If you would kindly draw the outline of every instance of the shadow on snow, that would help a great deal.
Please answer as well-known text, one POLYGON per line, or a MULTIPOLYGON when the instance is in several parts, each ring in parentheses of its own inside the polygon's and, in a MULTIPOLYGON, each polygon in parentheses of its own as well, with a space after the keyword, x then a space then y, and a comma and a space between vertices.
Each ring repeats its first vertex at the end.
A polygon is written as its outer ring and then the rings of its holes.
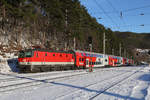
POLYGON ((70 84, 61 83, 57 82, 48 82, 47 80, 43 80, 35 79, 28 77, 23 77, 15 75, 7 74, 0 73, 0 75, 4 75, 11 76, 15 78, 22 79, 26 79, 39 82, 45 83, 49 83, 55 85, 66 86, 67 87, 74 88, 82 90, 89 92, 95 92, 97 94, 103 93, 104 94, 112 96, 123 99, 136 100, 141 100, 139 99, 127 96, 125 96, 118 94, 112 93, 105 91, 96 90, 87 88, 85 87, 72 85, 70 84))
POLYGON ((18 64, 18 60, 15 58, 7 60, 7 63, 10 68, 12 72, 19 72, 18 64))

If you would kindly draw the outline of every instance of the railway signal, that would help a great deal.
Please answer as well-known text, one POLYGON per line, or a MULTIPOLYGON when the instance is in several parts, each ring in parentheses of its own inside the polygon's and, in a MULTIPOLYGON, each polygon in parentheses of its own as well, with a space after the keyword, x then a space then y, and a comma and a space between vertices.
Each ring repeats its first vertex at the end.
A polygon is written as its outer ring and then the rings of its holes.
MULTIPOLYGON (((90 36, 89 35, 88 40, 90 51, 91 53, 92 51, 92 37, 90 36)), ((91 59, 91 64, 89 66, 89 72, 93 72, 92 64, 92 60, 91 59)))

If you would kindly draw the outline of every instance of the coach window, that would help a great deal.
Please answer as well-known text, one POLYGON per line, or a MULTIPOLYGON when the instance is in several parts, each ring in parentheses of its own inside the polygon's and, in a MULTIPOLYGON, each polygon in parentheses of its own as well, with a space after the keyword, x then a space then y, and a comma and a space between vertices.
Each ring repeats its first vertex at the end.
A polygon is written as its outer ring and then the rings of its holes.
POLYGON ((79 61, 81 61, 81 58, 79 58, 79 61))
POLYGON ((84 61, 83 57, 82 60, 83 61, 84 61))
POLYGON ((91 62, 89 62, 89 65, 91 65, 91 62))

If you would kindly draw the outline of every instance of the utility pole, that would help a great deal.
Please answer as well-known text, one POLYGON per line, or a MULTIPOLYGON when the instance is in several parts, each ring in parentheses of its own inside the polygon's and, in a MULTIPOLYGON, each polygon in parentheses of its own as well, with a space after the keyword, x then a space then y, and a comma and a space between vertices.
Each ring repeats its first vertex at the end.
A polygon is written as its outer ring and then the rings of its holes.
POLYGON ((124 57, 126 57, 126 49, 124 49, 124 57))
POLYGON ((65 18, 65 23, 67 29, 68 23, 68 10, 66 8, 65 13, 66 13, 65 18))
POLYGON ((114 49, 112 49, 112 55, 114 55, 114 49))
POLYGON ((121 51, 122 47, 121 46, 121 42, 120 45, 120 57, 122 52, 121 51))
POLYGON ((103 54, 105 54, 105 41, 106 43, 105 38, 105 33, 104 31, 103 38, 103 54))
POLYGON ((74 51, 76 48, 76 38, 74 36, 74 51))
MULTIPOLYGON (((66 8, 65 13, 66 13, 65 18, 65 29, 66 27, 65 32, 67 32, 68 22, 68 10, 66 8)), ((67 43, 65 39, 65 50, 67 50, 67 43)), ((65 38, 66 38, 66 37, 65 36, 65 38)))

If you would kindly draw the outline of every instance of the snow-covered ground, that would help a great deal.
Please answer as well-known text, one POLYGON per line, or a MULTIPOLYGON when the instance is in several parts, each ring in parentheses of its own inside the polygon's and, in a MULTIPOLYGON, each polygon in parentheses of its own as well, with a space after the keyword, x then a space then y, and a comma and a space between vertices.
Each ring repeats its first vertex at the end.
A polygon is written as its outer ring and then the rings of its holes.
POLYGON ((61 71, 38 73, 23 74, 11 73, 8 74, 4 73, 0 73, 0 100, 126 100, 150 100, 150 66, 130 66, 126 67, 106 68, 95 69, 94 72, 89 72, 86 70, 79 70, 61 71))
MULTIPOLYGON (((4 56, 6 57, 4 57, 0 55, 0 72, 4 73, 8 73, 19 72, 19 69, 17 68, 18 64, 17 63, 17 59, 18 57, 13 54, 15 53, 4 53, 4 56)), ((0 52, 1 54, 1 50, 0 52)))

